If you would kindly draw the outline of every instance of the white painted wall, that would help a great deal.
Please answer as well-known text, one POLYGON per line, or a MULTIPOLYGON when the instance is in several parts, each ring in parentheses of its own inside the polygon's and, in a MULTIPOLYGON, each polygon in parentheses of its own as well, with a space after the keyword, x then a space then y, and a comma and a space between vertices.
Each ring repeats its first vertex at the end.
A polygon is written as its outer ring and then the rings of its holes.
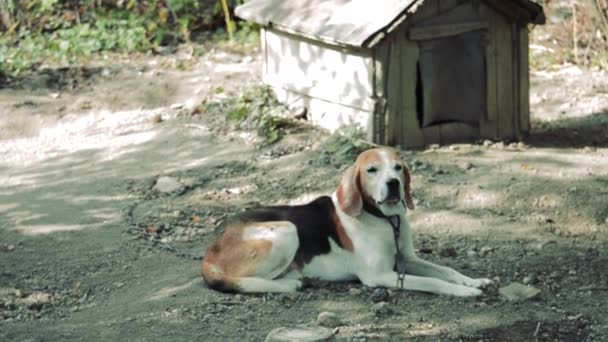
POLYGON ((370 51, 346 49, 321 44, 270 29, 262 29, 262 52, 264 56, 263 81, 272 86, 279 100, 291 107, 305 106, 308 110, 309 117, 315 123, 332 131, 343 125, 356 123, 367 129, 369 120, 374 107, 373 92, 373 61, 370 51))

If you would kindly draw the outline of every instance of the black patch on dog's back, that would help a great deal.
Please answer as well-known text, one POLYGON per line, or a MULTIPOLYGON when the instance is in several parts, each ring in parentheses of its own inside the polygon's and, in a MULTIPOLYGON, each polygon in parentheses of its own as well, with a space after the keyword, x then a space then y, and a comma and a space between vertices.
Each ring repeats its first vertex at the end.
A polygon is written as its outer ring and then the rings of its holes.
POLYGON ((335 220, 337 214, 332 199, 327 196, 322 196, 307 204, 296 206, 273 206, 250 210, 238 215, 234 220, 245 222, 282 221, 288 221, 293 223, 296 227, 299 240, 299 247, 296 253, 294 260, 298 266, 302 266, 307 263, 314 257, 320 255, 330 253, 330 243, 329 238, 333 239, 335 243, 344 248, 339 238, 335 220))

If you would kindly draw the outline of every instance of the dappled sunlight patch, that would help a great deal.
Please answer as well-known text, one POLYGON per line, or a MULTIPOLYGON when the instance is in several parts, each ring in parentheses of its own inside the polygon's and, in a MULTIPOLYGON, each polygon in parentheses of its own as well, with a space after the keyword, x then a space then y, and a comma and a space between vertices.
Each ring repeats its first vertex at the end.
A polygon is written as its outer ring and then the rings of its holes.
POLYGON ((465 189, 459 193, 458 199, 456 200, 458 204, 464 208, 483 208, 494 207, 499 204, 502 196, 494 192, 478 189, 465 189))
POLYGON ((115 223, 120 221, 122 217, 119 209, 113 208, 101 208, 97 209, 91 209, 86 211, 86 214, 93 219, 102 221, 104 223, 115 223))
POLYGON ((18 225, 24 222, 29 222, 35 220, 37 220, 46 216, 48 215, 46 215, 26 210, 15 210, 17 211, 12 211, 5 214, 7 218, 13 222, 13 223, 18 225))
POLYGON ((72 195, 63 195, 65 196, 57 195, 49 195, 40 198, 50 199, 53 198, 62 200, 68 203, 76 205, 83 204, 96 203, 105 203, 112 202, 112 203, 124 201, 130 198, 128 195, 80 195, 76 196, 72 195))
POLYGON ((481 231, 487 231, 488 225, 480 219, 467 214, 451 210, 442 210, 420 213, 415 213, 416 210, 409 216, 413 231, 424 232, 441 231, 459 234, 475 234, 481 231), (458 221, 457 225, 453 224, 458 221))
POLYGON ((89 229, 98 228, 101 224, 44 224, 40 225, 17 225, 13 229, 19 231, 25 235, 29 236, 40 235, 44 235, 52 233, 63 232, 79 231, 89 229))
POLYGON ((151 295, 146 301, 156 301, 169 298, 179 292, 187 289, 196 283, 202 281, 198 278, 195 278, 181 285, 174 286, 170 287, 163 287, 162 289, 158 290, 151 295))
POLYGON ((4 158, 2 163, 14 166, 27 166, 48 159, 85 150, 104 150, 105 159, 110 160, 125 152, 124 147, 143 144, 153 139, 157 133, 153 131, 144 131, 153 128, 154 124, 152 118, 165 112, 165 107, 151 110, 113 111, 103 110, 90 112, 85 115, 67 115, 56 125, 42 128, 38 136, 30 138, 23 138, 7 141, 0 145, 0 154, 10 156, 10 158, 4 158))
POLYGON ((555 208, 562 207, 567 203, 564 203, 564 199, 565 195, 556 193, 550 193, 537 196, 533 196, 530 200, 532 207, 537 208, 555 208))
POLYGON ((0 213, 4 214, 5 213, 15 209, 19 207, 19 205, 15 203, 11 203, 9 204, 0 204, 0 213))

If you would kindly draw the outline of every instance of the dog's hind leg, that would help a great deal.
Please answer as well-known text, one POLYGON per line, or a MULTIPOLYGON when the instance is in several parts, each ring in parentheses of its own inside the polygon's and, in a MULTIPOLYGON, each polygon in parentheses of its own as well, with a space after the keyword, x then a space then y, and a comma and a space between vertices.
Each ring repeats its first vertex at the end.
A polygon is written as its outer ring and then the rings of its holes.
POLYGON ((253 222, 231 225, 226 228, 226 233, 208 251, 203 261, 202 268, 202 275, 208 285, 217 290, 249 293, 262 292, 291 292, 297 290, 301 285, 301 281, 297 279, 275 279, 287 270, 292 263, 299 244, 296 227, 293 223, 286 221, 272 221, 270 222, 253 222))

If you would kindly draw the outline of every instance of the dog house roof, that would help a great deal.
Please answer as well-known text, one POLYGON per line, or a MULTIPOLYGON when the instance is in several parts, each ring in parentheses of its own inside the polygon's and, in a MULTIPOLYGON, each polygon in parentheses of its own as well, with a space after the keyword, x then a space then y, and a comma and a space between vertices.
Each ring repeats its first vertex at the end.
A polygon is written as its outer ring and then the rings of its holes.
MULTIPOLYGON (((423 2, 423 0, 291 0, 250 0, 235 9, 236 15, 241 18, 265 26, 275 27, 280 30, 332 44, 360 47, 370 47, 376 44, 380 39, 373 39, 393 30, 408 14, 413 12, 416 6, 423 2)), ((529 21, 540 24, 544 23, 544 15, 541 6, 528 0, 493 0, 499 2, 510 2, 518 6, 528 14, 529 21)))

